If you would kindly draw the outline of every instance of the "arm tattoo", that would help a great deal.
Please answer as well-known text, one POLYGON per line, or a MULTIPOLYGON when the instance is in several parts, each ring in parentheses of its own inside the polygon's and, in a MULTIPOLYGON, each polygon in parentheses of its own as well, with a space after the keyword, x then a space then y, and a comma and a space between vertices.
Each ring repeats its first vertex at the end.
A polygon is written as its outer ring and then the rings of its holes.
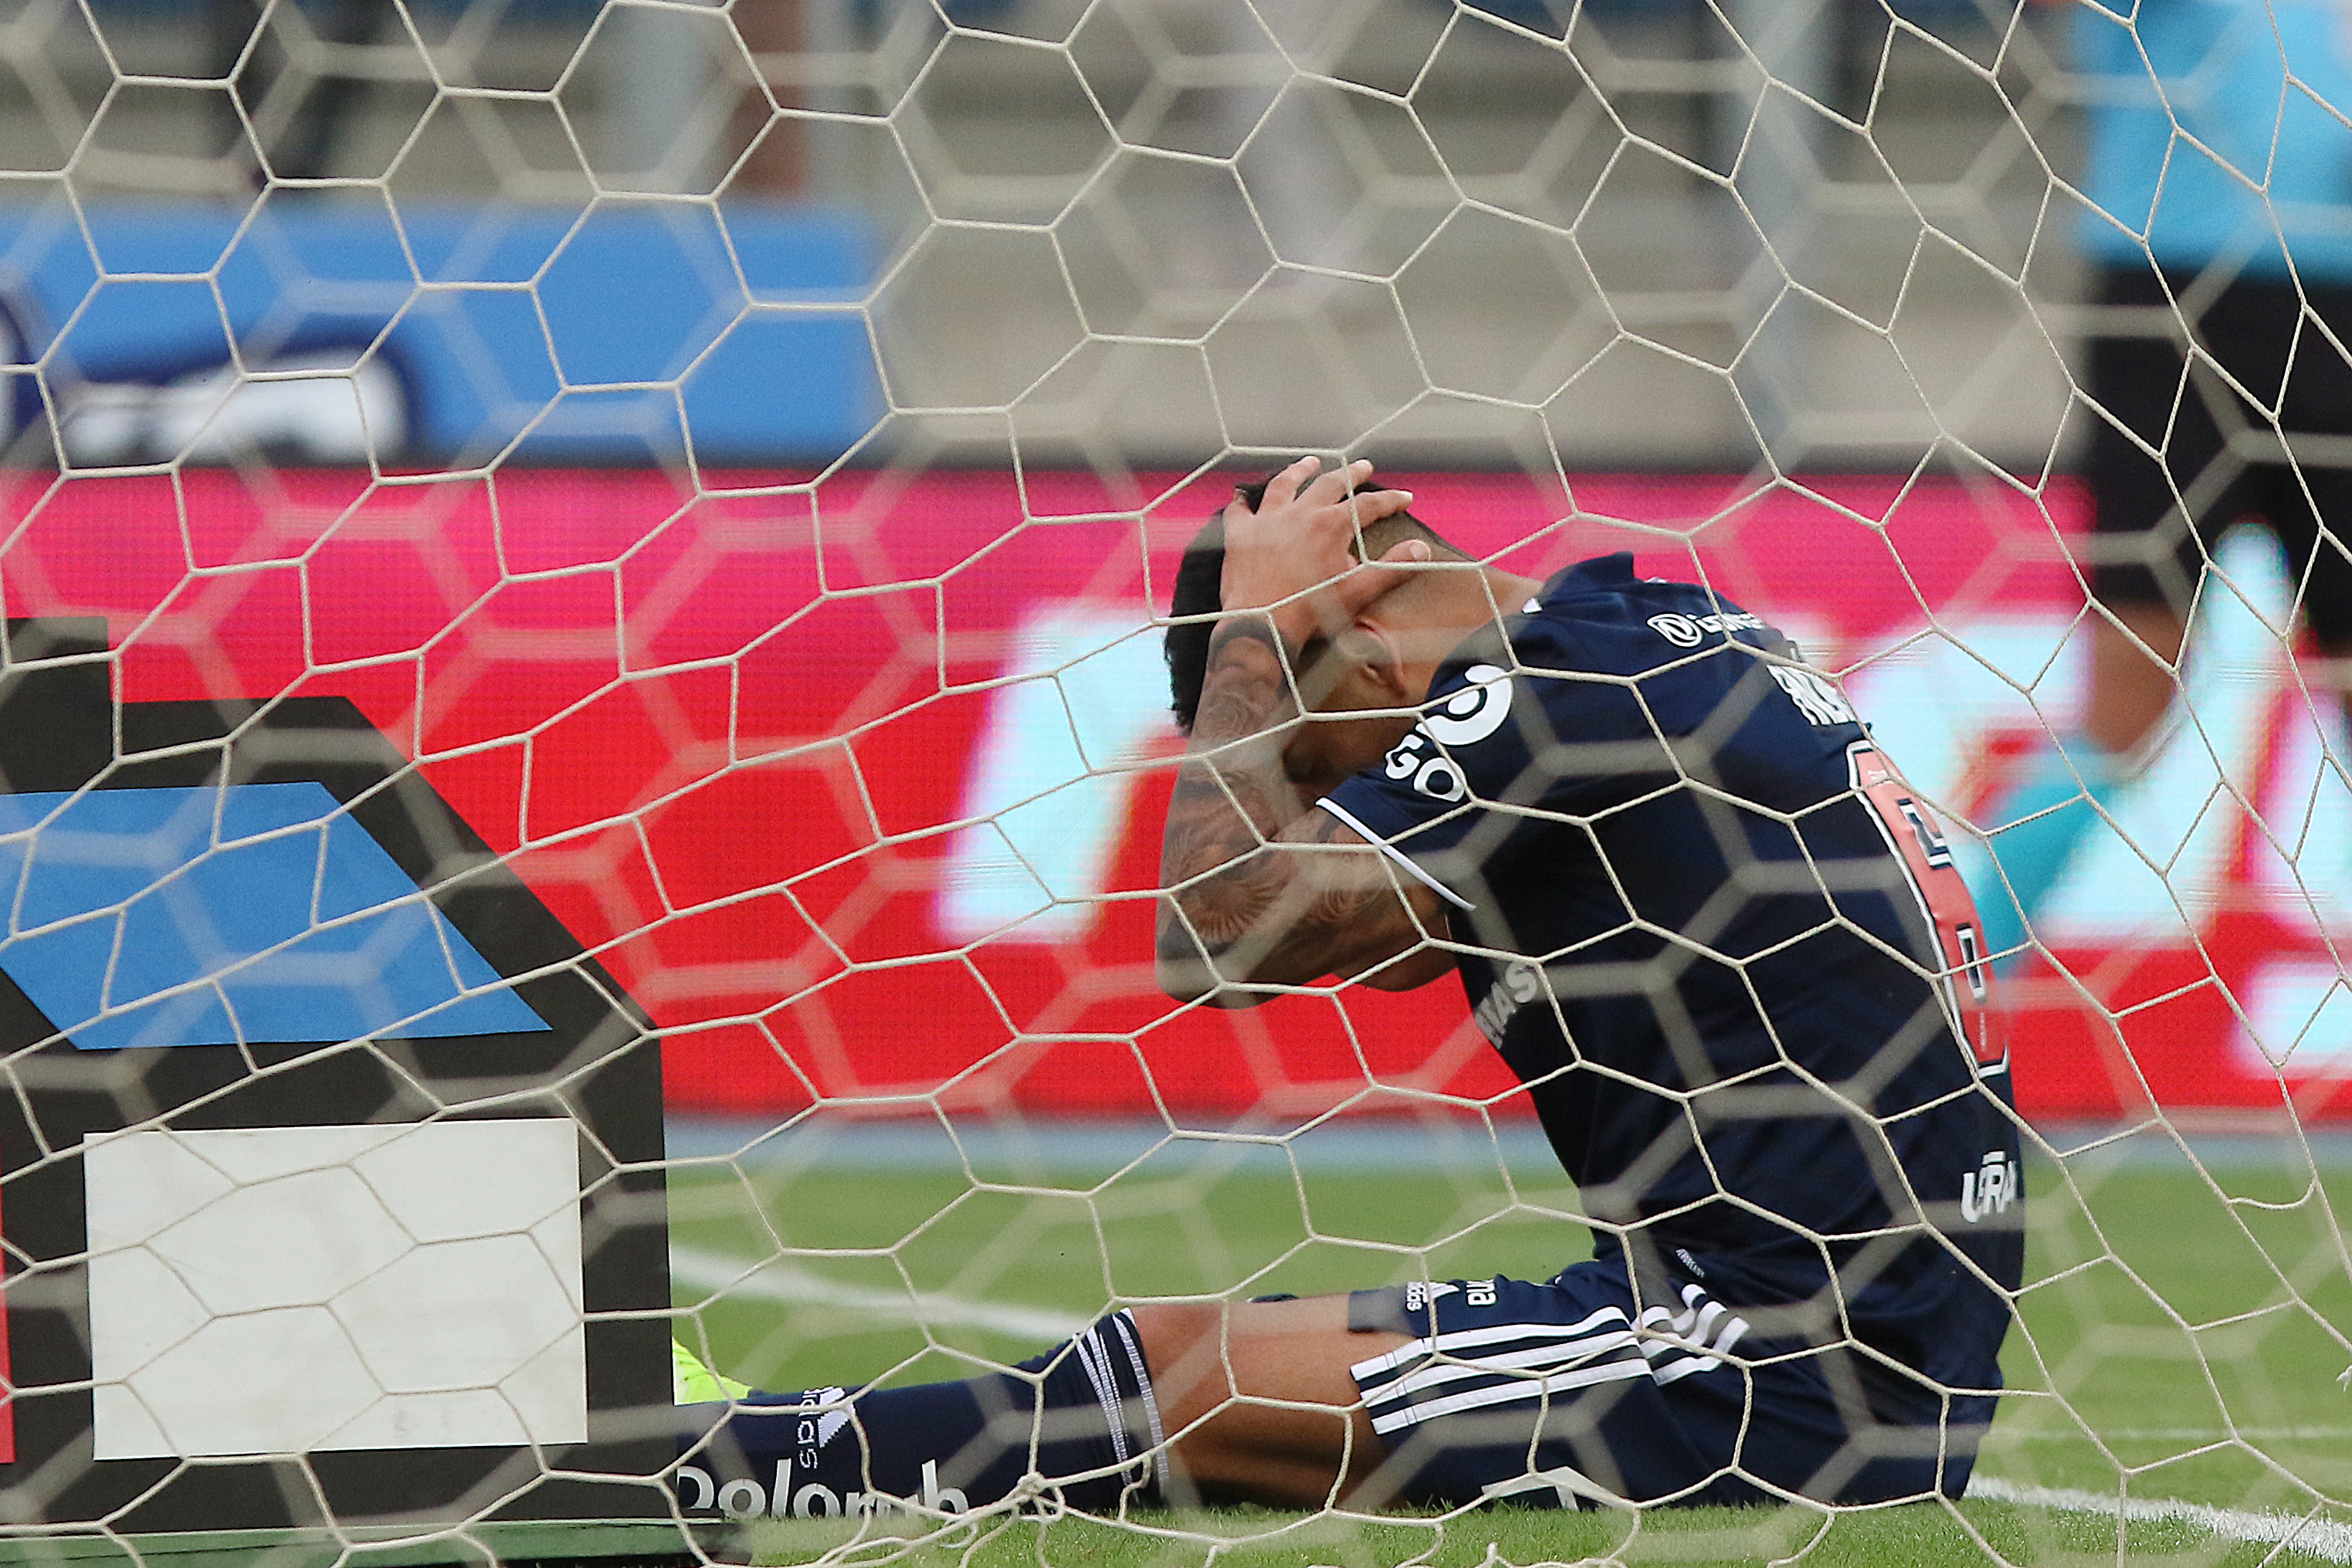
POLYGON ((1281 737, 1297 715, 1286 657, 1270 627, 1251 617, 1222 621, 1214 633, 1191 747, 1172 794, 1163 838, 1162 885, 1183 889, 1178 899, 1202 940, 1219 950, 1240 936, 1274 901, 1286 874, 1259 851, 1305 807, 1282 768, 1281 737))
POLYGON ((1336 845, 1354 841, 1336 817, 1311 810, 1284 769, 1283 744, 1298 717, 1289 657, 1265 622, 1239 616, 1220 622, 1214 634, 1192 742, 1173 791, 1164 830, 1161 883, 1172 894, 1160 919, 1160 960, 1189 969, 1205 989, 1215 980, 1199 967, 1206 960, 1226 978, 1255 973, 1310 979, 1346 963, 1358 947, 1381 947, 1380 958, 1419 942, 1424 929, 1379 857, 1346 854, 1336 845), (1301 843, 1336 846, 1328 852, 1290 847, 1301 843))

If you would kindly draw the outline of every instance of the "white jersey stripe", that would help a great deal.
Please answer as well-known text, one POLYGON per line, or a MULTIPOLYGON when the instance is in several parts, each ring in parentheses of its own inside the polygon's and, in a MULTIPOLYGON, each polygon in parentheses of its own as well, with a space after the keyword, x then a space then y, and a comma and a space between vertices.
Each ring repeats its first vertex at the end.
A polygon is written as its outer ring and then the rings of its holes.
POLYGON ((1515 1333, 1484 1336, 1485 1343, 1473 1345, 1434 1345, 1422 1340, 1408 1347, 1415 1352, 1401 1364, 1379 1375, 1359 1376, 1360 1385, 1370 1386, 1409 1377, 1432 1363, 1483 1364, 1512 1358, 1512 1364, 1536 1364, 1547 1358, 1560 1365, 1580 1363, 1596 1354, 1633 1343, 1635 1332, 1619 1317, 1613 1323, 1572 1334, 1542 1332, 1544 1325, 1513 1325, 1515 1333), (1535 1361, 1520 1361, 1531 1355, 1535 1361))
POLYGON ((1474 911, 1476 906, 1441 883, 1344 808, 1328 797, 1315 802, 1319 808, 1328 812, 1412 876, 1455 906, 1466 912, 1474 911))
POLYGON ((1685 1376, 1712 1371, 1724 1364, 1722 1358, 1711 1354, 1686 1356, 1681 1360, 1653 1370, 1654 1381, 1662 1385, 1676 1381, 1685 1376))
POLYGON ((1696 1285, 1685 1285, 1680 1312, 1660 1304, 1641 1308, 1636 1321, 1619 1306, 1600 1307, 1572 1324, 1517 1322, 1493 1323, 1423 1337, 1351 1367, 1376 1431, 1386 1434, 1459 1411, 1540 1405, 1549 1397, 1601 1384, 1648 1377, 1660 1385, 1722 1368, 1726 1354, 1750 1330, 1748 1322, 1696 1285))
MULTIPOLYGON (((1350 1365, 1360 1384, 1384 1380, 1400 1367, 1412 1366, 1433 1353, 1454 1354, 1512 1341, 1545 1341, 1565 1356, 1584 1359, 1566 1348, 1588 1336, 1604 1347, 1639 1337, 1645 1354, 1654 1356, 1682 1345, 1695 1351, 1726 1351, 1749 1327, 1743 1318, 1731 1317, 1710 1346, 1706 1333, 1727 1310, 1710 1301, 1694 1326, 1681 1329, 1659 1308, 1645 1315, 1644 1330, 1636 1337, 1624 1312, 1615 1308, 1602 1308, 1571 1326, 1524 1322, 1493 1325, 1414 1340, 1387 1354, 1350 1365)), ((1474 1363, 1500 1360, 1499 1355, 1459 1357, 1474 1363)))
POLYGON ((1515 1378, 1500 1384, 1458 1393, 1372 1417, 1375 1431, 1383 1435, 1443 1416, 1519 1402, 1538 1404, 1549 1396, 1609 1382, 1640 1379, 1651 1375, 1647 1364, 1637 1360, 1609 1363, 1549 1376, 1515 1378))
POLYGON ((1749 1326, 1744 1319, 1733 1317, 1711 1343, 1696 1333, 1685 1334, 1670 1330, 1653 1331, 1642 1337, 1643 1354, 1654 1358, 1675 1350, 1685 1350, 1693 1354, 1721 1354, 1728 1351, 1747 1331, 1749 1326))
POLYGON ((1537 1372, 1563 1371, 1587 1364, 1599 1355, 1631 1348, 1636 1341, 1631 1330, 1596 1338, 1588 1347, 1580 1344, 1577 1354, 1563 1356, 1557 1345, 1540 1345, 1465 1360, 1433 1361, 1365 1396, 1368 1406, 1390 1403, 1422 1390, 1486 1375, 1533 1370, 1537 1372))
POLYGON ((1654 1369, 1661 1382, 1720 1364, 1720 1358, 1748 1328, 1745 1321, 1735 1317, 1712 1346, 1693 1337, 1635 1333, 1629 1330, 1593 1335, 1575 1345, 1573 1353, 1564 1355, 1559 1344, 1540 1344, 1465 1359, 1432 1362, 1375 1387, 1363 1385, 1367 1407, 1390 1405, 1424 1390, 1486 1375, 1527 1370, 1566 1371, 1611 1352, 1636 1346, 1645 1362, 1658 1364, 1654 1369))
POLYGON ((1613 1361, 1577 1369, 1535 1376, 1515 1377, 1489 1386, 1465 1391, 1372 1416, 1375 1432, 1384 1435, 1443 1416, 1517 1403, 1538 1404, 1548 1397, 1612 1381, 1627 1381, 1648 1377, 1662 1384, 1717 1369, 1724 1363, 1711 1356, 1687 1356, 1656 1368, 1641 1360, 1613 1361))
POLYGON ((1360 1382, 1418 1361, 1433 1351, 1453 1353, 1510 1341, 1547 1337, 1564 1343, 1600 1330, 1605 1324, 1618 1324, 1617 1332, 1630 1331, 1631 1322, 1621 1309, 1610 1307, 1599 1309, 1573 1325, 1530 1322, 1514 1322, 1459 1331, 1412 1340, 1391 1352, 1351 1365, 1350 1371, 1360 1382))

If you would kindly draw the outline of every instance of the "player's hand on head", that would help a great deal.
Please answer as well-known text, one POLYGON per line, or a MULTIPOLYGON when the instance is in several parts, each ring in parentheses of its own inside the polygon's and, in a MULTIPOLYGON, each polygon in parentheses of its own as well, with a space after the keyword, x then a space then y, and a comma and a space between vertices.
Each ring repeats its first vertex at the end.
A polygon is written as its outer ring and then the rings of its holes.
POLYGON ((1362 460, 1324 472, 1317 457, 1301 458, 1267 481, 1260 505, 1254 511, 1238 496, 1225 511, 1223 607, 1229 613, 1261 610, 1270 615, 1278 634, 1294 648, 1318 633, 1328 636, 1349 626, 1361 611, 1399 581, 1403 569, 1432 558, 1424 541, 1403 540, 1372 561, 1360 561, 1355 552, 1361 528, 1409 507, 1412 497, 1406 490, 1358 488, 1370 479, 1373 465, 1362 460))

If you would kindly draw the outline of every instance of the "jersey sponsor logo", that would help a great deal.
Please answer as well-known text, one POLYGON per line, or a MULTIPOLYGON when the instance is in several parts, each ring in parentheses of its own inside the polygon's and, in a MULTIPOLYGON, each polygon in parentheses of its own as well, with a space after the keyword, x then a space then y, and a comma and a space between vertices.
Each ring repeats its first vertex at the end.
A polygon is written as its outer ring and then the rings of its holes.
POLYGON ((1467 799, 1469 788, 1459 768, 1435 747, 1470 746, 1493 736, 1508 716, 1514 692, 1513 677, 1502 667, 1485 663, 1470 665, 1465 674, 1470 685, 1454 694, 1421 721, 1386 756, 1383 766, 1387 778, 1409 782, 1417 791, 1449 803, 1467 799))
POLYGON ((1728 633, 1734 631, 1763 629, 1767 624, 1759 616, 1746 612, 1734 612, 1690 617, 1671 612, 1651 616, 1646 623, 1669 643, 1683 648, 1697 647, 1709 633, 1728 633))
POLYGON ((1536 999, 1542 988, 1540 970, 1532 963, 1514 962, 1506 967, 1474 1009, 1474 1021, 1492 1044, 1500 1047, 1510 1021, 1525 1005, 1536 999))
POLYGON ((1770 667, 1773 678, 1810 722, 1818 727, 1856 723, 1856 715, 1834 685, 1817 673, 1791 666, 1776 664, 1770 667))
POLYGON ((1418 725, 1388 753, 1383 765, 1387 778, 1408 781, 1415 790, 1450 803, 1465 799, 1469 791, 1457 768, 1443 755, 1431 754, 1432 741, 1418 725))
POLYGON ((1454 694, 1422 721, 1422 727, 1439 742, 1449 747, 1472 745, 1495 734, 1507 716, 1514 693, 1514 683, 1509 674, 1499 666, 1482 663, 1470 665, 1465 673, 1469 685, 1454 694))
POLYGON ((2004 1214, 2022 1195, 2021 1172, 2016 1161, 2001 1150, 1986 1151, 1979 1169, 1962 1175, 1960 1207, 1963 1219, 1971 1224, 1991 1216, 2004 1214))

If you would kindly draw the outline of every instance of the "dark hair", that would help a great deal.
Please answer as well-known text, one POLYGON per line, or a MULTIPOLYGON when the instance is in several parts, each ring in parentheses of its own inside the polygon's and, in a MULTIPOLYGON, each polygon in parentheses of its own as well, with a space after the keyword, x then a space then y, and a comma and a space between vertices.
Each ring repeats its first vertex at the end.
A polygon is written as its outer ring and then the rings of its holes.
MULTIPOLYGON (((1181 730, 1189 735, 1193 727, 1204 682, 1215 618, 1222 609, 1222 575, 1224 550, 1221 511, 1192 538, 1181 558, 1173 585, 1170 614, 1179 622, 1165 630, 1163 651, 1170 674, 1172 711, 1181 730)), ((1376 556, 1407 537, 1421 537, 1440 553, 1458 557, 1463 553, 1423 521, 1401 511, 1363 528, 1362 546, 1367 552, 1376 556)), ((1262 505, 1268 477, 1236 486, 1235 495, 1254 512, 1262 505)))
MULTIPOLYGON (((1213 518, 1188 545, 1178 568, 1171 602, 1171 617, 1200 617, 1190 621, 1179 620, 1165 630, 1163 651, 1170 674, 1172 710, 1181 731, 1192 733, 1204 682, 1215 617, 1222 608, 1221 588, 1223 550, 1222 516, 1213 518)), ((1263 484, 1255 487, 1262 497, 1263 484)))

